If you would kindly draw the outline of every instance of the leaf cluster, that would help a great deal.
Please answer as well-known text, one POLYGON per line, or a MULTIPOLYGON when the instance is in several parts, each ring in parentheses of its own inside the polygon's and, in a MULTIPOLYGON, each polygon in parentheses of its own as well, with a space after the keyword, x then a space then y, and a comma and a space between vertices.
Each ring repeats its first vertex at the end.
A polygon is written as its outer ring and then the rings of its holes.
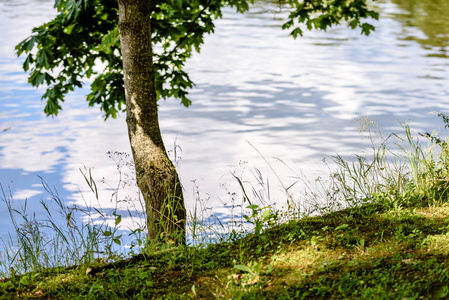
POLYGON ((51 21, 33 29, 33 34, 16 46, 17 55, 28 54, 22 68, 30 72, 29 83, 37 87, 43 84, 48 85, 42 99, 47 101, 44 111, 47 115, 57 115, 66 94, 78 87, 82 87, 84 81, 92 77, 91 91, 87 98, 89 105, 99 104, 106 115, 115 117, 117 109, 121 109, 124 102, 124 92, 121 66, 120 49, 118 43, 109 44, 107 48, 103 46, 102 41, 112 38, 110 32, 116 25, 118 18, 117 5, 115 0, 85 0, 73 1, 55 0, 55 7, 58 11, 57 16, 51 21), (104 71, 99 74, 94 69, 95 65, 100 63, 106 64, 104 71))
POLYGON ((303 35, 303 30, 298 24, 304 24, 308 30, 316 29, 321 30, 325 30, 334 25, 339 25, 343 22, 353 29, 360 27, 362 34, 369 35, 375 28, 370 24, 362 21, 367 18, 379 19, 378 13, 368 8, 366 0, 305 0, 301 1, 295 0, 287 0, 283 3, 292 9, 287 20, 282 29, 289 29, 293 28, 290 34, 295 38, 303 35))

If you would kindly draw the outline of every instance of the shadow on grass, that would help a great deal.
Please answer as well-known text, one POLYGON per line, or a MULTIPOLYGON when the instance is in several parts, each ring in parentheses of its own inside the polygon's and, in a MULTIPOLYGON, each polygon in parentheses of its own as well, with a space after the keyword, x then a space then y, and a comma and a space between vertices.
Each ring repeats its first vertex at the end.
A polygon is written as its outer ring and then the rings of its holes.
POLYGON ((354 209, 348 209, 321 216, 305 218, 268 229, 259 235, 252 234, 234 242, 211 245, 203 249, 190 247, 174 248, 156 253, 138 255, 129 259, 106 264, 101 262, 69 268, 60 268, 43 270, 3 280, 0 284, 0 297, 7 299, 11 297, 64 299, 73 298, 113 299, 118 298, 146 299, 151 298, 178 299, 190 298, 279 299, 365 298, 370 299, 415 299, 444 298, 449 295, 449 258, 448 253, 449 237, 448 206, 419 208, 389 209, 373 204, 354 209))

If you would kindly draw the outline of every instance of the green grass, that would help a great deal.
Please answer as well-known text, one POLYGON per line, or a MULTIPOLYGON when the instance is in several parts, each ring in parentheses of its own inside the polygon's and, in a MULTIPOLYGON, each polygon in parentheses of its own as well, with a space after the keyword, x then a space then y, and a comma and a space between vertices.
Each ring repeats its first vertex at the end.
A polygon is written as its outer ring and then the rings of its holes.
POLYGON ((321 216, 304 218, 271 228, 257 236, 253 234, 232 243, 223 243, 211 245, 203 249, 194 247, 175 248, 158 253, 137 255, 129 259, 106 263, 98 261, 69 268, 44 269, 2 280, 0 284, 0 297, 6 299, 15 298, 78 299, 120 299, 124 298, 147 299, 151 298, 170 299, 194 298, 277 299, 301 298, 310 299, 332 298, 336 299, 353 298, 378 299, 429 299, 449 296, 449 205, 389 210, 378 205, 368 204, 356 209, 352 208, 321 216))
MULTIPOLYGON (((50 268, 41 265, 26 273, 12 273, 0 280, 0 298, 87 299, 219 299, 449 299, 449 168, 448 143, 436 135, 423 134, 428 144, 425 148, 404 124, 405 135, 385 138, 368 131, 373 146, 368 157, 358 155, 352 162, 339 157, 335 157, 338 167, 329 179, 316 182, 315 190, 310 186, 306 197, 315 216, 298 211, 299 205, 287 204, 287 211, 277 211, 271 206, 248 197, 244 181, 238 178, 247 206, 244 217, 234 219, 233 231, 223 237, 225 225, 214 240, 225 240, 214 245, 196 241, 195 245, 152 251, 142 245, 140 253, 127 258, 108 255, 99 257, 87 256, 68 267, 61 266, 50 268), (247 225, 251 225, 253 232, 245 235, 247 225)), ((197 236, 202 236, 201 231, 209 231, 210 227, 195 219, 192 223, 197 236)), ((361 121, 361 127, 369 127, 374 124, 367 119, 361 121)), ((103 231, 114 232, 114 227, 103 231)), ((290 186, 284 189, 289 195, 290 186)), ((111 237, 106 243, 114 242, 111 237)))

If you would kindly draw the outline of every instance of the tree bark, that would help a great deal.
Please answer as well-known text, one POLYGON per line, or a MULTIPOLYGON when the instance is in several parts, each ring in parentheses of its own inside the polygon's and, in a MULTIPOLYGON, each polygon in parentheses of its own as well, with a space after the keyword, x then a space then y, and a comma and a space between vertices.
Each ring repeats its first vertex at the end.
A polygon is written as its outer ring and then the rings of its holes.
POLYGON ((177 173, 174 166, 168 157, 163 143, 158 120, 158 108, 154 80, 154 71, 152 57, 152 49, 150 19, 151 11, 151 0, 118 0, 119 8, 119 23, 120 39, 123 63, 126 103, 126 119, 131 147, 135 164, 137 183, 146 202, 148 238, 153 242, 166 242, 180 244, 185 244, 185 224, 186 214, 182 190, 177 173))

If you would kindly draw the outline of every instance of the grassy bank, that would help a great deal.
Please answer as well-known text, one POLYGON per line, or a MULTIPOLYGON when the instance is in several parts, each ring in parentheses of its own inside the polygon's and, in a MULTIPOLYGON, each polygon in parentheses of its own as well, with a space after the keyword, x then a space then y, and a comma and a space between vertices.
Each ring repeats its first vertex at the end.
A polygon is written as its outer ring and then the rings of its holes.
MULTIPOLYGON (((449 298, 449 148, 447 142, 435 134, 423 134, 422 139, 428 143, 424 148, 417 138, 412 136, 409 127, 404 124, 404 137, 395 136, 395 151, 387 142, 392 137, 384 138, 379 134, 377 143, 368 129, 373 146, 368 156, 356 156, 353 163, 336 156, 338 168, 325 183, 318 183, 325 190, 308 192, 308 199, 325 198, 321 203, 315 202, 317 215, 286 219, 269 207, 249 203, 245 220, 254 225, 254 232, 247 235, 229 235, 225 242, 199 247, 183 247, 152 251, 142 248, 143 252, 126 259, 96 258, 84 259, 74 266, 51 268, 36 267, 33 271, 19 275, 12 273, 9 277, 0 280, 0 298, 87 299, 182 299, 186 298, 211 299, 217 298, 234 299, 428 299, 449 298)), ((364 120, 361 127, 374 125, 368 120, 364 120)), ((441 115, 447 126, 449 120, 441 115)))
POLYGON ((445 298, 449 296, 449 206, 409 207, 389 209, 380 205, 369 204, 362 207, 289 222, 266 230, 259 236, 251 235, 234 242, 211 245, 204 249, 192 248, 178 248, 155 254, 141 254, 130 259, 104 264, 99 261, 71 268, 44 269, 4 280, 0 284, 0 294, 3 299, 20 298, 71 299, 121 299, 125 298, 148 299, 153 298, 170 299, 187 298, 210 299, 216 298, 273 299, 324 299, 328 298, 405 299, 422 299, 445 298))

